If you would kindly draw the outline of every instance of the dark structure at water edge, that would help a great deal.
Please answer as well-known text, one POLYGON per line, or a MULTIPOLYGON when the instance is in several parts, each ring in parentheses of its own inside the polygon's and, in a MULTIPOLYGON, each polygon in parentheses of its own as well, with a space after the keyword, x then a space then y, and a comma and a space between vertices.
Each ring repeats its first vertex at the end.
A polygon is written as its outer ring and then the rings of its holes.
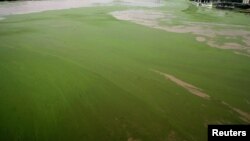
POLYGON ((250 0, 190 0, 193 1, 203 3, 211 3, 209 2, 217 3, 222 3, 226 2, 231 3, 238 3, 249 4, 250 2, 250 0))
POLYGON ((242 12, 250 13, 250 0, 190 0, 195 2, 197 6, 209 7, 213 7, 221 9, 231 9, 236 10, 242 12))

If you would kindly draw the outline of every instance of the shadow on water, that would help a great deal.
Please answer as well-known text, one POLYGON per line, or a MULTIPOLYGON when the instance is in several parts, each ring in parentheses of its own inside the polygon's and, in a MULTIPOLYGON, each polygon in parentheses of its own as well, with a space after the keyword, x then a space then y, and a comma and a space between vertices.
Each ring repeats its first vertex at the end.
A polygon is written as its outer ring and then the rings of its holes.
POLYGON ((188 4, 190 5, 185 9, 181 11, 185 13, 185 15, 186 13, 188 17, 195 20, 208 21, 212 21, 216 20, 223 15, 224 17, 224 14, 220 13, 214 11, 214 9, 205 8, 201 7, 198 7, 192 4, 188 4))

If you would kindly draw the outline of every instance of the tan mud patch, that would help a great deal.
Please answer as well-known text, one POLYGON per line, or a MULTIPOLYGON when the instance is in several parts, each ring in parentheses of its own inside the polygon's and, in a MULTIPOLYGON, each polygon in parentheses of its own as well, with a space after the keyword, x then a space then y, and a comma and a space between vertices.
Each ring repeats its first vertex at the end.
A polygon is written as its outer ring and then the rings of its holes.
POLYGON ((244 53, 235 51, 234 53, 236 54, 245 56, 250 57, 250 54, 249 56, 250 52, 249 54, 244 53))
POLYGON ((160 18, 164 18, 166 16, 161 12, 152 11, 148 10, 149 11, 141 10, 128 10, 124 11, 116 11, 111 13, 111 15, 120 20, 126 20, 138 23, 139 24, 146 25, 143 23, 153 23, 151 24, 146 24, 147 26, 151 26, 158 25, 158 22, 156 20, 160 18))
POLYGON ((146 10, 127 10, 125 11, 120 11, 112 12, 111 15, 120 20, 124 20, 134 22, 134 23, 154 28, 162 30, 169 32, 182 33, 191 33, 196 36, 196 40, 202 42, 204 42, 210 46, 222 49, 226 49, 237 50, 244 53, 249 54, 248 50, 250 50, 250 31, 246 30, 244 26, 233 25, 221 24, 211 23, 187 22, 183 21, 182 25, 174 26, 163 23, 161 22, 166 21, 170 21, 176 18, 175 16, 158 11, 146 10), (234 38, 245 44, 240 44, 231 40, 229 42, 226 40, 222 42, 224 43, 217 43, 216 41, 219 36, 225 37, 225 39, 231 39, 234 38), (205 39, 209 39, 210 40, 205 40, 205 39))
POLYGON ((117 0, 119 1, 116 1, 122 5, 132 6, 147 7, 156 7, 163 6, 163 0, 117 0))
POLYGON ((207 94, 203 92, 203 90, 195 86, 184 81, 177 78, 176 77, 169 74, 164 73, 156 70, 151 70, 153 71, 164 76, 165 76, 166 79, 170 80, 178 85, 182 87, 191 93, 202 98, 206 99, 210 99, 210 96, 207 94))
POLYGON ((250 113, 246 112, 234 107, 223 101, 222 100, 222 104, 228 107, 232 110, 239 114, 240 115, 240 119, 241 119, 246 122, 250 123, 250 113))
POLYGON ((221 45, 216 44, 216 42, 212 41, 208 41, 207 44, 213 47, 219 48, 222 49, 226 49, 239 50, 243 50, 245 47, 237 43, 231 43, 233 42, 229 43, 231 42, 225 43, 221 45))
POLYGON ((202 42, 206 41, 206 38, 202 37, 196 37, 196 40, 200 42, 202 42))

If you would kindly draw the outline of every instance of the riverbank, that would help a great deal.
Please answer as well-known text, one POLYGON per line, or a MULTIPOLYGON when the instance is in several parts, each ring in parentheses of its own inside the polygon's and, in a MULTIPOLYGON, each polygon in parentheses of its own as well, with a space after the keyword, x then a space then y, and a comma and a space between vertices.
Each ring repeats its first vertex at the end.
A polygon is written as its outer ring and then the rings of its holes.
POLYGON ((25 1, 5 2, 0 2, 0 16, 5 16, 19 14, 24 14, 42 12, 52 10, 58 10, 76 8, 84 7, 103 6, 113 6, 117 5, 124 6, 145 7, 158 7, 163 6, 163 1, 161 0, 110 0, 43 0, 41 1, 25 1))
POLYGON ((112 0, 69 0, 44 0, 40 1, 25 1, 5 2, 0 2, 1 3, 3 3, 0 6, 0 16, 14 15, 17 14, 24 14, 40 12, 51 10, 59 10, 66 9, 83 7, 87 7, 101 5, 109 4, 114 1, 112 0))

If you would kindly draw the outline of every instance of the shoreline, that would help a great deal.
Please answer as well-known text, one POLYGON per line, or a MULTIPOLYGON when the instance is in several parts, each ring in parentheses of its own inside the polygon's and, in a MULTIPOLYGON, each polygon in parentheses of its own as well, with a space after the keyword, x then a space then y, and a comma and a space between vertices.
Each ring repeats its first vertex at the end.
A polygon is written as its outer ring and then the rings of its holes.
MULTIPOLYGON (((89 7, 101 4, 104 6, 105 5, 110 4, 114 1, 112 0, 86 0, 82 1, 78 0, 72 0, 74 1, 66 0, 61 1, 55 0, 47 0, 43 1, 9 1, 5 4, 4 5, 0 5, 0 17, 2 17, 12 15, 24 14, 35 13, 53 10, 59 10, 84 7, 89 7)), ((4 3, 5 1, 1 2, 0 3, 4 3)))

